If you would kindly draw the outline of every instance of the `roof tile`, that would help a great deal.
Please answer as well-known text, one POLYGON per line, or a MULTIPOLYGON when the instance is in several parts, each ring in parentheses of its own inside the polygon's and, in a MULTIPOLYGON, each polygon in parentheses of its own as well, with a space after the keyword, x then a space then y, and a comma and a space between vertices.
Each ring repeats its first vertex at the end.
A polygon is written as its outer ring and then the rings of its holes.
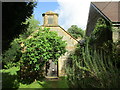
POLYGON ((120 22, 120 1, 118 2, 92 2, 101 12, 113 22, 120 22))

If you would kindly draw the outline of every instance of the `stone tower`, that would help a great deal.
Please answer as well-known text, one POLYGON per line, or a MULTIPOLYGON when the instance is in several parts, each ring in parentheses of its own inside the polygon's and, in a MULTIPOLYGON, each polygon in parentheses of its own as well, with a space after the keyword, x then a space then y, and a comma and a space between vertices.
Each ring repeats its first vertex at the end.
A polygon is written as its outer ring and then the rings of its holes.
POLYGON ((43 18, 44 18, 44 22, 43 26, 58 26, 58 14, 51 11, 49 11, 47 12, 42 14, 43 18))
POLYGON ((49 11, 47 12, 42 14, 44 21, 42 26, 41 26, 42 28, 47 27, 45 28, 50 28, 50 31, 54 31, 57 32, 58 36, 62 36, 63 37, 62 40, 66 41, 67 44, 66 49, 68 52, 64 53, 66 54, 59 57, 57 66, 55 65, 54 64, 54 63, 49 60, 50 66, 48 70, 47 68, 48 72, 47 74, 46 72, 46 76, 50 77, 54 76, 62 76, 66 75, 65 72, 65 63, 67 59, 67 58, 71 52, 75 50, 76 46, 76 44, 79 42, 73 37, 65 30, 58 24, 58 14, 51 11, 49 11), (54 69, 57 73, 57 75, 56 74, 52 75, 52 70, 54 69))

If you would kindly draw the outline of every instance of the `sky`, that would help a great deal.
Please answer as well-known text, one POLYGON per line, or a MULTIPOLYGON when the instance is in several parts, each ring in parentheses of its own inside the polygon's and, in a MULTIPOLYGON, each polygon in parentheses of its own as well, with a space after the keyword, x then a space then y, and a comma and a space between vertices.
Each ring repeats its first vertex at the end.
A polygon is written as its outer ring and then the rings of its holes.
MULTIPOLYGON (((40 25, 43 25, 43 19, 42 14, 48 11, 52 11, 58 13, 59 15, 58 21, 59 20, 58 24, 64 28, 66 30, 72 26, 70 25, 77 25, 78 27, 83 29, 84 30, 86 29, 87 21, 89 13, 90 3, 90 2, 94 1, 92 0, 38 0, 38 3, 35 9, 34 8, 34 13, 33 13, 35 17, 35 20, 36 18, 39 22, 40 20, 40 25)), ((114 1, 120 1, 120 0, 93 0, 96 2, 97 1, 105 1, 109 2, 114 1)))

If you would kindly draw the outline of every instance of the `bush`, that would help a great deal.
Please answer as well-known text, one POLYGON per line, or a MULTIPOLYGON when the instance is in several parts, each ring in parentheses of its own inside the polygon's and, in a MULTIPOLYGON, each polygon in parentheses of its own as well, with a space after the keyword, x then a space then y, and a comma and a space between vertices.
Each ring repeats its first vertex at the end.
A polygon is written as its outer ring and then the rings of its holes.
POLYGON ((87 43, 85 47, 81 47, 77 48, 77 49, 74 54, 70 55, 69 59, 68 57, 68 62, 66 63, 68 63, 66 67, 66 72, 68 76, 68 78, 67 78, 69 86, 73 88, 117 88, 119 87, 120 79, 119 75, 120 75, 118 68, 113 64, 113 60, 108 56, 107 57, 105 52, 104 54, 104 52, 99 50, 100 51, 95 50, 95 49, 93 50, 92 51, 88 45, 87 43), (78 55, 78 52, 77 53, 76 55, 76 51, 79 51, 80 51, 78 55), (71 61, 71 65, 70 63, 71 61))

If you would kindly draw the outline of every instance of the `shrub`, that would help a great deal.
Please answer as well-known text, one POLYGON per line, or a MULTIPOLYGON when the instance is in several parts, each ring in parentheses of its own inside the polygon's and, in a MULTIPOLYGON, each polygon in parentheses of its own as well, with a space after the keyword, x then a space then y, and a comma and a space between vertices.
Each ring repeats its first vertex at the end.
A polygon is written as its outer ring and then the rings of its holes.
POLYGON ((68 76, 68 78, 67 78, 69 86, 73 88, 117 88, 119 87, 120 79, 119 75, 120 75, 118 68, 113 64, 113 60, 108 56, 106 56, 106 55, 103 51, 92 50, 90 48, 87 43, 85 47, 81 47, 77 48, 77 50, 76 51, 82 51, 80 52, 79 52, 79 56, 78 54, 77 56, 78 52, 77 53, 76 55, 76 52, 74 54, 70 55, 70 58, 69 56, 68 61, 71 60, 71 66, 68 66, 69 62, 68 63, 66 67, 66 72, 68 76))

